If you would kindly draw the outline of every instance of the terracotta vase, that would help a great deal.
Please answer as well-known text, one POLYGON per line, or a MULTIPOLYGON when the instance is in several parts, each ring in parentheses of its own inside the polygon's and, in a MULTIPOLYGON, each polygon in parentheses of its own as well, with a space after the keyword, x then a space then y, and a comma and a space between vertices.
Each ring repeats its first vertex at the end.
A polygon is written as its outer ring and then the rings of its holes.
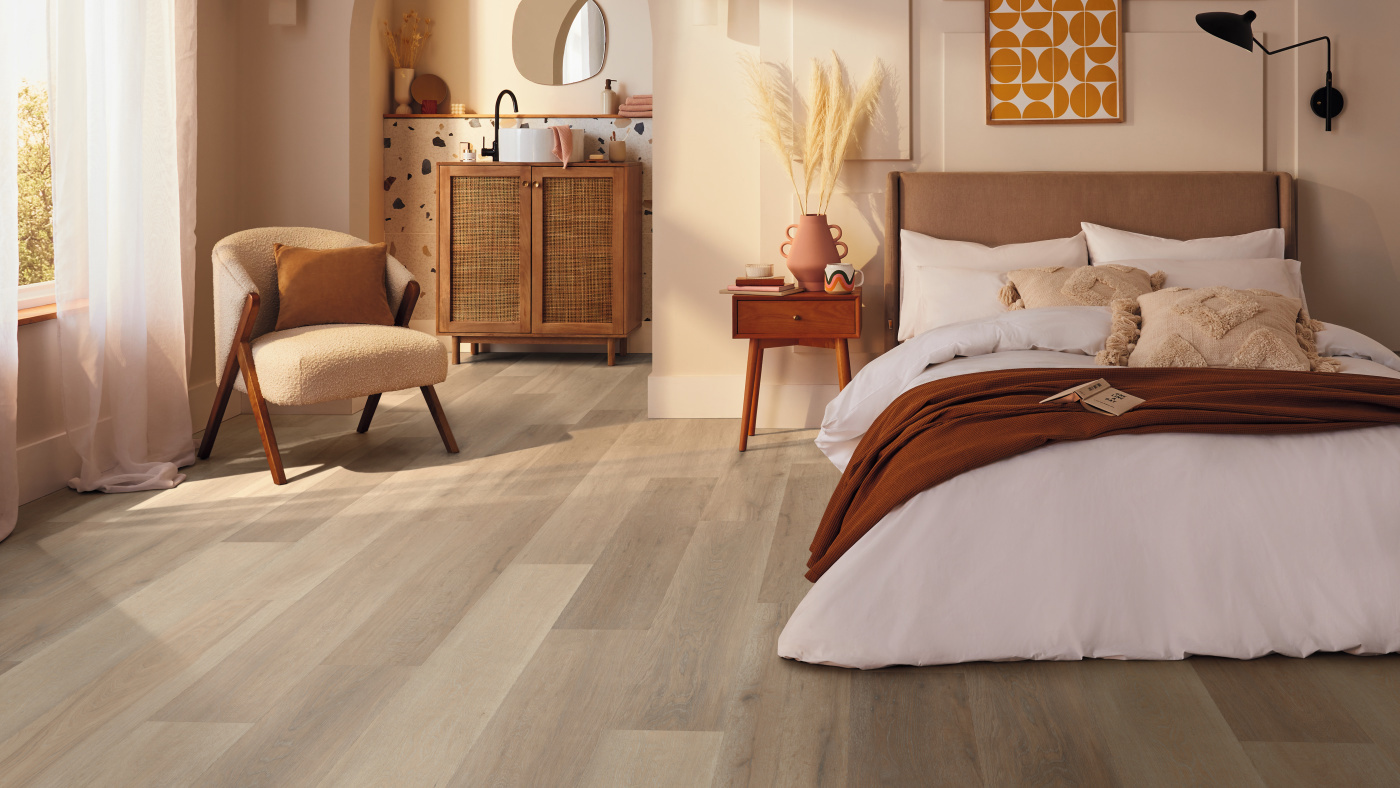
POLYGON ((820 292, 824 290, 826 266, 837 263, 848 254, 847 245, 841 241, 842 231, 838 225, 829 225, 824 214, 808 214, 786 229, 787 240, 780 247, 780 253, 787 261, 787 269, 806 290, 820 292))

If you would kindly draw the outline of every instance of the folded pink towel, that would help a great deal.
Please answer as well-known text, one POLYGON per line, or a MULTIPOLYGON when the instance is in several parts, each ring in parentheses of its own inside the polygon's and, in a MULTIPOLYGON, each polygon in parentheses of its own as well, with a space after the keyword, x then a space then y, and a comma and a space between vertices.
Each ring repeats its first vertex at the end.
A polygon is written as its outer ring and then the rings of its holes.
POLYGON ((573 141, 572 129, 566 126, 553 126, 554 144, 551 153, 562 162, 563 168, 567 168, 572 157, 573 141))
POLYGON ((624 109, 619 111, 618 116, 625 118, 649 118, 653 117, 652 111, 649 107, 645 109, 637 110, 628 110, 624 109))
POLYGON ((642 100, 638 100, 631 98, 623 102, 621 106, 626 107, 650 107, 653 103, 650 99, 642 100))

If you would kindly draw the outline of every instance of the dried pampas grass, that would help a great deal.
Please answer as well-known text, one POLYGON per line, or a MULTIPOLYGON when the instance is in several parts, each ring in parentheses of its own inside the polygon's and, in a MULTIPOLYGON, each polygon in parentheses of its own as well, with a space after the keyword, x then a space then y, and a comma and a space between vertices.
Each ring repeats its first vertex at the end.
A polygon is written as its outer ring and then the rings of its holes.
POLYGON ((416 63, 432 34, 433 19, 420 17, 416 11, 409 11, 403 15, 403 22, 398 31, 393 31, 386 20, 382 22, 382 33, 385 40, 388 53, 395 69, 404 68, 415 68, 416 63), (424 30, 419 30, 420 20, 424 30))
POLYGON ((763 139, 777 154, 796 192, 797 186, 792 160, 796 157, 795 142, 795 127, 792 111, 792 96, 785 76, 775 64, 763 63, 750 56, 743 56, 742 61, 749 92, 749 98, 758 118, 763 139))
POLYGON ((803 214, 825 214, 834 192, 855 130, 872 118, 887 74, 884 65, 876 58, 869 76, 853 96, 848 86, 845 66, 834 51, 829 65, 813 58, 810 76, 810 96, 807 118, 799 148, 792 108, 793 96, 781 66, 745 57, 744 62, 751 102, 757 114, 764 139, 779 157, 792 183, 803 214), (798 186, 793 161, 799 157, 802 163, 802 186, 798 186), (814 185, 817 191, 815 204, 811 195, 814 185))

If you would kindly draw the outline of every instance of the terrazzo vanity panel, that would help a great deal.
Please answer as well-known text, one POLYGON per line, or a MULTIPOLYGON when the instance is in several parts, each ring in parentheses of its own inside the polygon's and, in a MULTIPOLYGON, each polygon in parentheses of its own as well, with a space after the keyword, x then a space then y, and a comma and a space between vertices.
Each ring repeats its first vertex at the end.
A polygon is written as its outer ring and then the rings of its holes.
POLYGON ((421 291, 412 318, 416 320, 435 320, 437 299, 436 258, 436 235, 432 233, 386 233, 384 238, 388 253, 408 268, 420 285, 421 291))
MULTIPOLYGON (((386 239, 413 238, 412 245, 398 244, 408 257, 394 254, 422 280, 424 291, 414 317, 427 320, 434 317, 436 300, 428 295, 435 291, 436 221, 436 162, 461 161, 462 142, 469 142, 479 151, 484 137, 488 146, 495 135, 491 118, 385 118, 384 123, 384 207, 386 239), (422 272, 412 261, 426 264, 422 272), (421 251, 425 242, 430 251, 426 255, 421 251)), ((651 320, 652 262, 652 118, 578 118, 556 119, 540 116, 503 120, 503 125, 544 126, 565 125, 585 131, 586 153, 606 153, 606 146, 614 134, 627 144, 628 160, 643 162, 642 280, 644 320, 651 320)))

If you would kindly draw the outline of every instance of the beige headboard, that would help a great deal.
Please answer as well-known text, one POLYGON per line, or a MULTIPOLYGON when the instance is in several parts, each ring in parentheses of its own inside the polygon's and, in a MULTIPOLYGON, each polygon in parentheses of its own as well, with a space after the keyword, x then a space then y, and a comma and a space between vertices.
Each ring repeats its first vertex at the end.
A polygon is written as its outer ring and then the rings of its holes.
POLYGON ((887 349, 896 345, 900 300, 900 228, 945 239, 1000 245, 1067 237, 1080 233, 1082 221, 1163 237, 1185 239, 1231 235, 1278 227, 1285 229, 1287 257, 1297 258, 1296 205, 1293 179, 1289 174, 1274 172, 1062 172, 951 173, 945 172, 890 172, 887 188, 886 256, 884 283, 887 349))

